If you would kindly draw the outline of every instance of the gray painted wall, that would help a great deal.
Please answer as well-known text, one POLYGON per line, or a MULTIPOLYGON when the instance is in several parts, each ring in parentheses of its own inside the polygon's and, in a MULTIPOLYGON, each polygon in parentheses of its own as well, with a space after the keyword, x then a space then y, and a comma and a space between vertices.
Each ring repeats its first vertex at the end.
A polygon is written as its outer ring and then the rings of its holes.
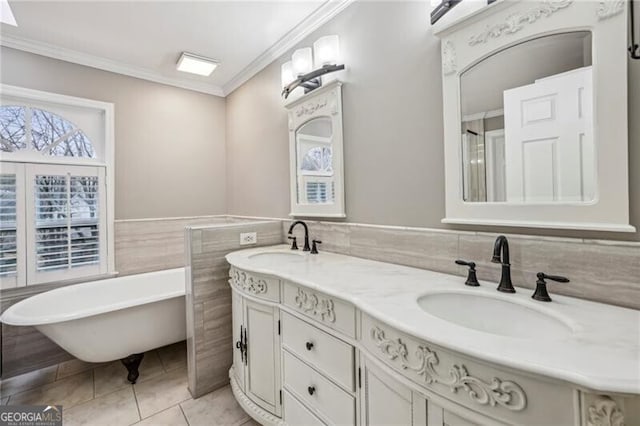
MULTIPOLYGON (((440 44, 427 25, 427 4, 422 2, 357 2, 303 41, 299 46, 310 46, 318 37, 328 34, 340 34, 341 47, 348 70, 339 77, 346 83, 343 87, 346 207, 349 222, 503 232, 507 229, 442 225, 439 220, 444 216, 444 170, 440 44)), ((288 177, 288 139, 285 110, 279 97, 281 64, 291 56, 291 50, 227 97, 227 201, 229 214, 285 217, 289 214, 288 177)), ((640 119, 640 61, 629 62, 630 181, 631 223, 640 228, 640 119)), ((630 234, 522 229, 511 232, 577 237, 640 240, 640 233, 630 234)))
POLYGON ((225 99, 129 77, 2 47, 1 51, 0 79, 1 83, 115 103, 115 219, 129 219, 209 215, 226 213, 225 128, 225 99))

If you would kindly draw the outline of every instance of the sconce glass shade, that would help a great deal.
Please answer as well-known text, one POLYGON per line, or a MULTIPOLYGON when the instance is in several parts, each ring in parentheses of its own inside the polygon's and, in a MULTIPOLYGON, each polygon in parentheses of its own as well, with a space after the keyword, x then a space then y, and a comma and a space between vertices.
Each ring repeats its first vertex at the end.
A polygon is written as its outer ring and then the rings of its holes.
POLYGON ((313 45, 315 61, 315 67, 316 69, 329 64, 338 64, 340 59, 339 38, 337 35, 330 35, 319 38, 313 45))
POLYGON ((295 51, 292 56, 293 70, 296 76, 307 73, 312 71, 313 67, 313 60, 312 49, 309 47, 305 48, 302 48, 295 51))
POLYGON ((281 66, 281 83, 283 88, 287 86, 290 83, 296 78, 293 69, 293 65, 292 61, 288 61, 281 66))

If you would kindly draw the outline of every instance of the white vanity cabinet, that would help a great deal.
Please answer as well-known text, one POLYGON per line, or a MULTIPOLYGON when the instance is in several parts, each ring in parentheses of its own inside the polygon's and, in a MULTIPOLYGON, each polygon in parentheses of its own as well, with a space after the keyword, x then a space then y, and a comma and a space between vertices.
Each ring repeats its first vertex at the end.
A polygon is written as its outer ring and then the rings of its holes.
POLYGON ((635 394, 597 392, 564 380, 484 360, 460 350, 454 350, 409 332, 391 316, 380 319, 368 314, 346 290, 344 297, 336 297, 340 290, 332 289, 332 295, 319 290, 325 288, 300 285, 288 279, 280 279, 231 267, 234 349, 233 366, 230 371, 231 387, 238 402, 255 420, 264 425, 304 425, 501 426, 512 425, 597 426, 640 426, 640 398, 635 394))

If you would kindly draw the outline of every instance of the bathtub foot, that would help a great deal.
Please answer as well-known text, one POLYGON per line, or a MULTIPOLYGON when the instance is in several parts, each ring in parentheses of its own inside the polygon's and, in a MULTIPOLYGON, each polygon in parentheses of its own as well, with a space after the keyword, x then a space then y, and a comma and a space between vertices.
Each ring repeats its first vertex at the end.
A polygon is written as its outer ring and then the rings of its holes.
POLYGON ((128 372, 127 380, 132 384, 135 384, 138 377, 139 377, 139 373, 138 369, 145 354, 141 353, 139 354, 133 354, 121 360, 122 364, 127 368, 128 372))

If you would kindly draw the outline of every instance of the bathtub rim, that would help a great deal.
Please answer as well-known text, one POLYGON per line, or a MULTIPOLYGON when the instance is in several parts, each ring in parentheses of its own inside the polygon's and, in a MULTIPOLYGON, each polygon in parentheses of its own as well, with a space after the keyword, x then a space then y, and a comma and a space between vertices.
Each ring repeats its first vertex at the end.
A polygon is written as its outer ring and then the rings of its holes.
POLYGON ((89 309, 81 309, 72 313, 62 313, 46 316, 28 316, 17 314, 13 312, 19 304, 29 301, 38 302, 30 299, 39 299, 50 295, 48 293, 60 293, 63 295, 71 291, 77 286, 96 286, 102 284, 109 279, 113 279, 134 277, 138 275, 159 274, 170 274, 179 271, 185 272, 186 267, 175 268, 142 273, 110 278, 103 280, 96 280, 73 284, 49 290, 43 292, 29 297, 21 301, 16 303, 5 310, 0 317, 0 323, 12 326, 35 326, 66 322, 117 311, 137 306, 161 301, 178 297, 184 297, 186 294, 186 276, 185 279, 185 287, 182 291, 178 290, 155 295, 137 298, 133 300, 130 299, 120 302, 89 309))

